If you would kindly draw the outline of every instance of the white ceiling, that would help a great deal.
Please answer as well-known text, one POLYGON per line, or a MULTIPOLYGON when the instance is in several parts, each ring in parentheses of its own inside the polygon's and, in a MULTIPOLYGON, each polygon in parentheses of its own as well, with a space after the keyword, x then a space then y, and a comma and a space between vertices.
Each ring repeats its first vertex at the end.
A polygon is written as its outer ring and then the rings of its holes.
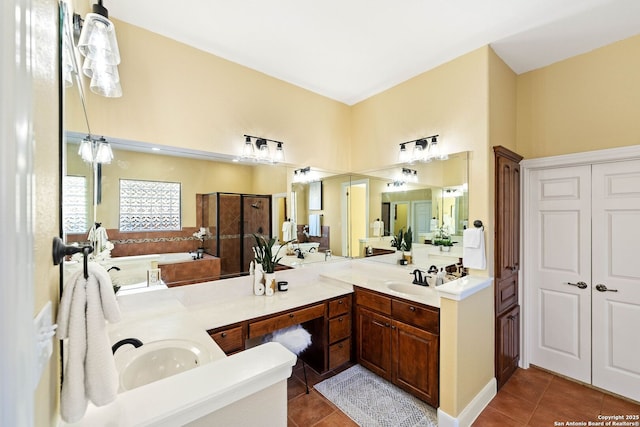
POLYGON ((523 73, 640 33, 640 0, 322 0, 226 0, 104 0, 110 16, 163 35, 328 97, 351 105, 459 56, 488 44, 516 73, 523 73))

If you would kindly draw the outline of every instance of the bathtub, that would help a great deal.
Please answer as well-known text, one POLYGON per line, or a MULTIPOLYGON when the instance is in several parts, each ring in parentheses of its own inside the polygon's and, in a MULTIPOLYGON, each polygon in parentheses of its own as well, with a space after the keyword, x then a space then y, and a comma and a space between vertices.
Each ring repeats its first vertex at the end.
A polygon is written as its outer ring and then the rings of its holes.
MULTIPOLYGON (((294 249, 298 249, 298 248, 304 252, 308 253, 312 253, 317 252, 320 244, 319 242, 310 242, 300 243, 294 242, 289 245, 294 249)), ((281 247, 280 245, 274 245, 271 251, 275 254, 281 247)), ((284 255, 285 249, 286 248, 282 248, 280 255, 284 255)))

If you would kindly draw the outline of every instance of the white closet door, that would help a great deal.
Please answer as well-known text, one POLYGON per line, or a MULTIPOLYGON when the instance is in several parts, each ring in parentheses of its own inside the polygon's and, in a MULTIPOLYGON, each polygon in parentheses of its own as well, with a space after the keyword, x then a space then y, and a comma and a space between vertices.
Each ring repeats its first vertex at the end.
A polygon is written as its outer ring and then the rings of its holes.
POLYGON ((593 307, 593 385, 640 401, 640 206, 640 160, 593 165, 593 243, 592 247, 593 259, 592 303, 593 307))
POLYGON ((533 299, 530 306, 532 311, 531 363, 587 383, 591 383, 591 291, 590 287, 591 269, 591 166, 579 166, 556 169, 531 171, 531 189, 528 202, 532 213, 527 235, 534 241, 524 243, 532 247, 530 259, 524 260, 534 280, 525 286, 532 286, 533 299))

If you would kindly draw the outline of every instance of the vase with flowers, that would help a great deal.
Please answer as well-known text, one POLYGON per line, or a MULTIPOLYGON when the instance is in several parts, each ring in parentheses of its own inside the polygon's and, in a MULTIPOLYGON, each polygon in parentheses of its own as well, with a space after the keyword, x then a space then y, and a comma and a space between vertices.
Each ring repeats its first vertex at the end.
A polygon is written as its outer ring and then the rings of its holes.
POLYGON ((199 231, 194 232, 193 235, 195 237, 201 242, 199 247, 197 249, 197 259, 202 259, 205 251, 204 244, 204 242, 208 235, 208 230, 204 227, 200 227, 199 231))

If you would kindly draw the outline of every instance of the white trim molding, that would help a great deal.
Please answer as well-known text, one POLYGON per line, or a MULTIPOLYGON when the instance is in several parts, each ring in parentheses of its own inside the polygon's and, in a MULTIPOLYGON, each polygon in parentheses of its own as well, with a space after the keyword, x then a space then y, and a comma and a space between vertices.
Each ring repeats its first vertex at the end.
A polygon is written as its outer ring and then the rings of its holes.
POLYGON ((446 413, 439 407, 437 411, 438 423, 439 427, 469 427, 497 394, 497 382, 495 378, 492 378, 474 398, 461 412, 458 417, 454 417, 446 413))

